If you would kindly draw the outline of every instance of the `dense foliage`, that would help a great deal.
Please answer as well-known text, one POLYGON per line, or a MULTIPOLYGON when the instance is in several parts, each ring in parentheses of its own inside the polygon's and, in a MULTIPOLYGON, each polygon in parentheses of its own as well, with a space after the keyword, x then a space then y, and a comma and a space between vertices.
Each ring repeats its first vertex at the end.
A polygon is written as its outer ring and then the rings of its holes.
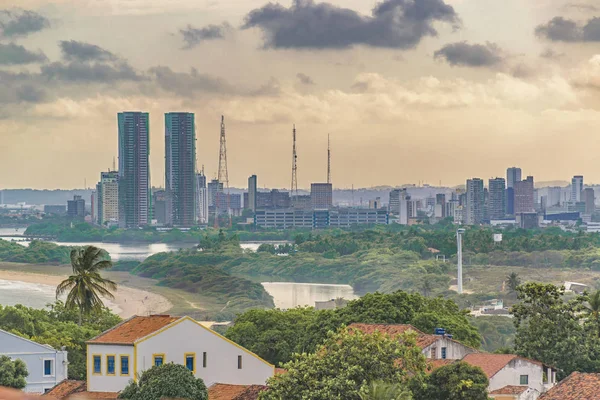
POLYGON ((277 364, 284 363, 292 359, 294 353, 314 352, 324 341, 330 331, 336 331, 342 326, 357 322, 370 323, 411 324, 425 332, 432 333, 435 327, 443 327, 457 339, 470 346, 479 347, 482 339, 464 313, 460 311, 454 302, 436 298, 427 298, 415 293, 411 294, 400 291, 390 294, 368 294, 359 299, 350 301, 346 307, 334 310, 317 311, 312 308, 299 308, 287 310, 250 310, 238 316, 233 326, 225 333, 228 338, 245 347, 272 363, 277 364))
POLYGON ((417 385, 414 390, 414 400, 488 400, 487 390, 489 383, 487 376, 480 367, 473 366, 464 362, 456 362, 449 365, 443 366, 434 370, 426 379, 424 385, 417 385))
POLYGON ((409 382, 423 380, 425 372, 426 361, 415 341, 415 334, 407 333, 398 340, 390 338, 378 332, 371 334, 364 334, 359 331, 349 332, 343 329, 336 334, 330 335, 324 344, 311 354, 295 354, 293 360, 284 365, 287 373, 268 379, 268 389, 260 394, 261 400, 301 400, 305 399, 318 400, 360 400, 370 389, 369 385, 375 381, 381 381, 408 386, 409 382))
POLYGON ((512 320, 512 319, 505 316, 482 316, 470 319, 471 324, 476 327, 481 336, 482 340, 481 346, 483 350, 490 352, 494 352, 500 349, 512 347, 514 345, 514 341, 516 329, 512 320))
POLYGON ((182 365, 171 363, 155 366, 143 372, 138 382, 131 381, 129 385, 119 394, 119 399, 140 400, 153 400, 166 398, 175 399, 202 400, 208 400, 208 394, 207 389, 202 379, 195 377, 192 372, 182 365))
POLYGON ((26 385, 26 379, 28 375, 27 366, 22 360, 17 359, 13 361, 10 357, 4 355, 0 355, 0 387, 7 387, 17 389, 23 389, 26 385))
POLYGON ((82 325, 78 326, 79 316, 78 311, 67 309, 62 302, 58 301, 45 309, 39 309, 29 308, 21 305, 0 307, 0 329, 13 333, 42 344, 47 344, 59 350, 65 345, 69 358, 69 379, 85 379, 86 371, 85 342, 114 326, 121 321, 119 317, 113 314, 106 308, 83 316, 82 325))
POLYGON ((57 245, 52 243, 41 241, 32 241, 27 247, 11 241, 0 240, 0 261, 43 264, 53 264, 68 263, 71 248, 57 245))

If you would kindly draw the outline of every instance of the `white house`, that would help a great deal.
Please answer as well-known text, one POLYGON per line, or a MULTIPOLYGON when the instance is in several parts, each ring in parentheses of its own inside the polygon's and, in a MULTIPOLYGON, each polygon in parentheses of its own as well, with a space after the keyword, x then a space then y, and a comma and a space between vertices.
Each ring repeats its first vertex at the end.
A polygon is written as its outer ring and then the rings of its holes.
POLYGON ((118 392, 125 388, 131 379, 137 380, 143 371, 153 366, 171 362, 184 365, 198 377, 203 379, 207 386, 217 383, 241 385, 264 385, 267 379, 274 375, 275 367, 249 351, 211 330, 189 317, 173 317, 166 315, 155 315, 146 317, 136 316, 127 320, 87 342, 87 392, 118 392))
POLYGON ((43 393, 49 390, 58 383, 67 378, 68 372, 68 361, 67 352, 63 350, 56 350, 50 346, 37 343, 2 330, 0 330, 0 355, 4 355, 9 357, 14 360, 19 359, 25 362, 29 375, 26 380, 28 385, 23 389, 27 392, 38 393, 43 393))

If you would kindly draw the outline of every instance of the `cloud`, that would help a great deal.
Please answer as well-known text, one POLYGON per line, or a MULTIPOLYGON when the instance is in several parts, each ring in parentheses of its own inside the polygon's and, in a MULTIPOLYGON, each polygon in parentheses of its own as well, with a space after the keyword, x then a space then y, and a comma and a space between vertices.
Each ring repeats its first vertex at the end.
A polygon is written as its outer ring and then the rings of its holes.
POLYGON ((204 41, 219 39, 223 39, 228 31, 231 30, 231 26, 225 22, 220 25, 209 25, 202 28, 195 28, 189 25, 184 29, 180 29, 180 33, 185 43, 184 48, 189 49, 194 47, 204 41))
POLYGON ((72 40, 68 41, 60 41, 59 44, 64 59, 71 61, 115 61, 119 58, 109 51, 102 48, 96 45, 78 41, 72 40))
POLYGON ((33 11, 27 10, 0 10, 0 36, 11 37, 25 36, 31 33, 37 32, 49 27, 50 23, 47 18, 33 11))
POLYGON ((150 68, 149 71, 155 81, 163 90, 175 93, 182 96, 191 97, 197 92, 232 92, 233 88, 223 80, 207 74, 200 73, 194 68, 188 73, 175 72, 168 67, 162 66, 150 68))
POLYGON ((600 10, 599 8, 595 6, 590 4, 578 3, 572 3, 565 5, 563 8, 566 10, 574 9, 575 10, 585 12, 595 12, 600 10))
POLYGON ((455 66, 484 67, 489 67, 497 65, 503 62, 502 50, 496 44, 487 42, 485 45, 477 44, 470 44, 466 42, 456 42, 458 43, 447 44, 439 50, 434 53, 434 58, 441 58, 446 60, 450 65, 455 66))
POLYGON ((0 70, 0 104, 38 103, 43 101, 47 98, 45 90, 37 85, 36 76, 32 74, 23 72, 21 73, 16 73, 0 70))
POLYGON ((566 55, 564 53, 560 53, 555 51, 552 49, 547 49, 541 53, 540 56, 540 57, 548 59, 552 59, 557 60, 562 58, 566 55))
POLYGON ((36 63, 42 63, 48 60, 47 59, 46 55, 40 51, 36 52, 29 51, 25 47, 13 43, 5 44, 0 43, 0 65, 16 65, 36 63))
POLYGON ((600 18, 596 17, 590 19, 582 25, 572 20, 561 17, 555 17, 547 23, 538 26, 535 30, 536 35, 551 41, 570 42, 600 42, 600 18))
POLYGON ((385 0, 374 7, 371 16, 364 16, 353 10, 338 7, 328 3, 316 3, 312 0, 293 0, 293 4, 288 8, 278 4, 270 3, 260 8, 252 10, 246 17, 243 29, 258 27, 264 32, 264 46, 268 48, 343 49, 358 45, 387 48, 410 49, 416 47, 425 36, 438 36, 433 24, 437 21, 449 23, 457 27, 460 21, 453 7, 440 0, 385 0))
POLYGON ((55 62, 41 67, 41 76, 52 81, 61 81, 75 83, 113 83, 119 81, 140 81, 145 78, 134 70, 130 65, 125 62, 120 62, 114 65, 99 63, 95 63, 91 64, 78 61, 74 61, 69 63, 55 62))
POLYGON ((572 84, 579 88, 587 89, 600 90, 600 54, 598 54, 589 59, 586 63, 583 64, 573 71, 572 76, 572 84))
POLYGON ((312 78, 309 76, 303 73, 297 73, 297 75, 296 76, 300 83, 304 85, 313 85, 315 84, 312 78))

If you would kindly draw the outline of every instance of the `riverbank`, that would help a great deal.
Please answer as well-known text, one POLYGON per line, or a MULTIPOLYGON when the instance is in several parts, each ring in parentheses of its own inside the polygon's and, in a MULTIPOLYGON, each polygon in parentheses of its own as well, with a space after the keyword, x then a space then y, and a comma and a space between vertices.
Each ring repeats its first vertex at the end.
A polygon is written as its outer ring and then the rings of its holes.
MULTIPOLYGON (((171 309, 173 305, 167 298, 159 294, 148 291, 130 287, 119 284, 114 299, 109 301, 115 305, 115 312, 120 316, 125 319, 135 315, 144 315, 165 313, 171 309)), ((3 262, 0 271, 0 280, 30 283, 53 286, 57 286, 62 281, 66 278, 66 275, 47 274, 25 271, 19 271, 7 269, 6 267, 18 267, 18 264, 7 265, 3 262)))

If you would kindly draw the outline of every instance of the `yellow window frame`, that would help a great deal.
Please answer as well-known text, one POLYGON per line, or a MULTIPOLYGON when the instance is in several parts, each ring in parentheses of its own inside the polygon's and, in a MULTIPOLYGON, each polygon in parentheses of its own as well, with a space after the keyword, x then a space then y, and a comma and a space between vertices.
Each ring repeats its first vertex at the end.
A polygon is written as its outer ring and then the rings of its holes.
POLYGON ((98 376, 102 376, 102 354, 92 354, 92 375, 98 376), (95 369, 95 359, 97 356, 100 360, 100 372, 96 372, 95 369))
POLYGON ((152 355, 152 365, 153 367, 156 366, 156 361, 155 363, 156 357, 162 357, 163 362, 162 365, 166 364, 166 358, 165 353, 156 353, 152 355))
POLYGON ((106 375, 109 376, 116 376, 116 371, 117 365, 116 360, 117 362, 116 355, 114 354, 106 354, 106 375), (108 361, 109 357, 113 357, 113 366, 114 368, 113 373, 110 373, 109 370, 109 363, 108 361))
POLYGON ((120 354, 119 357, 119 375, 122 376, 130 376, 131 374, 131 367, 130 358, 131 358, 129 354, 120 354), (127 374, 123 374, 122 371, 122 364, 123 358, 127 358, 128 364, 128 372, 127 374))
POLYGON ((196 372, 196 353, 194 352, 190 352, 188 353, 184 353, 184 364, 183 364, 187 369, 187 359, 188 357, 192 357, 193 359, 193 368, 191 371, 194 375, 196 372))

